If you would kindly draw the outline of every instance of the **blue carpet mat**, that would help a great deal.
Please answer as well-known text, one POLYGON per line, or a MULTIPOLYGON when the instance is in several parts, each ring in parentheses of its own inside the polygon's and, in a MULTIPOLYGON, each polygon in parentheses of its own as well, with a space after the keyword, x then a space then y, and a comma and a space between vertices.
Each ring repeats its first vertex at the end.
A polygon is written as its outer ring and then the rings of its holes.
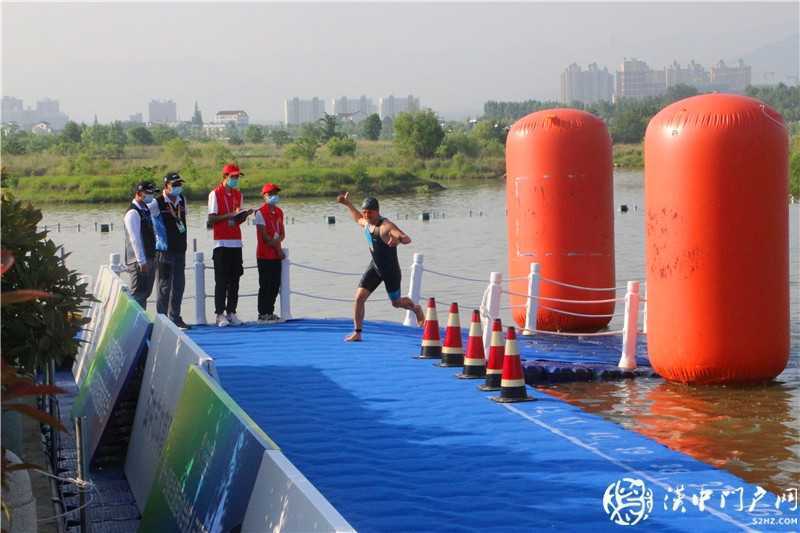
POLYGON ((748 530, 755 518, 774 515, 775 495, 762 496, 753 513, 739 512, 732 495, 721 509, 721 490, 741 489, 746 507, 759 492, 755 486, 531 388, 535 402, 500 405, 487 399, 494 394, 477 391, 478 380, 456 380, 457 368, 435 368, 432 361, 412 359, 419 351, 419 330, 381 322, 365 323, 365 342, 353 344, 341 342, 352 326, 349 320, 298 320, 276 325, 229 328, 196 327, 188 334, 215 359, 222 384, 243 409, 276 441, 286 455, 358 531, 539 531, 619 530, 613 519, 660 531, 717 531, 748 530), (712 490, 702 512, 690 501, 693 494, 702 496, 701 489, 712 490), (607 489, 620 480, 620 491, 607 489), (604 504, 604 493, 616 496, 604 504), (652 496, 652 509, 645 504, 652 496))

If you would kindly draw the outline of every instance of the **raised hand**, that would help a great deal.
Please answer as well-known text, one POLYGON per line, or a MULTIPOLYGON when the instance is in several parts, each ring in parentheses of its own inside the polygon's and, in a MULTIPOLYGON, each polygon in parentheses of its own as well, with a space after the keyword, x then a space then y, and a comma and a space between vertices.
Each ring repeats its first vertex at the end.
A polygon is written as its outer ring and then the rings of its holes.
POLYGON ((345 192, 338 195, 336 201, 341 204, 345 205, 349 203, 349 192, 345 192))

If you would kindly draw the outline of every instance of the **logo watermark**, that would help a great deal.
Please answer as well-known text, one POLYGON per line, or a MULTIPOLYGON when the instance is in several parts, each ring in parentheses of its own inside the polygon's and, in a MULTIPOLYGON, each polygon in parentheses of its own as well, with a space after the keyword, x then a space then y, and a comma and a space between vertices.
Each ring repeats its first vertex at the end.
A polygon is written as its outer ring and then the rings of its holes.
MULTIPOLYGON (((713 505, 720 510, 728 509, 740 512, 753 513, 759 512, 766 505, 768 509, 774 508, 775 513, 797 512, 799 507, 800 489, 792 488, 773 495, 758 485, 750 494, 743 487, 733 488, 729 487, 713 489, 702 487, 693 492, 684 485, 674 487, 668 486, 661 505, 664 511, 679 513, 686 513, 688 509, 693 508, 703 512, 713 505)), ((602 506, 611 521, 622 526, 633 526, 646 520, 652 513, 656 499, 653 490, 649 488, 643 480, 637 478, 625 477, 610 484, 604 492, 602 506)), ((751 525, 800 525, 800 517, 766 516, 752 517, 751 525)))

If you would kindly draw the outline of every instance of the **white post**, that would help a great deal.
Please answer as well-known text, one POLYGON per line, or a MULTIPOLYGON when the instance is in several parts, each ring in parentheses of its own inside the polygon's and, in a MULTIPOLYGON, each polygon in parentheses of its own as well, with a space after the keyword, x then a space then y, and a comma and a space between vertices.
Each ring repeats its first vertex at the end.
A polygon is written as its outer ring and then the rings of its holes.
POLYGON ((284 257, 282 261, 281 268, 280 302, 280 316, 282 320, 288 320, 292 319, 290 301, 290 271, 289 248, 283 248, 284 257))
POLYGON ((647 286, 645 283, 643 290, 643 295, 644 303, 643 301, 642 322, 642 330, 643 334, 647 335, 647 311, 648 305, 647 290, 647 286))
MULTIPOLYGON (((421 293, 421 288, 423 269, 424 254, 414 253, 411 269, 408 293, 408 298, 410 298, 415 305, 419 304, 421 293)), ((407 310, 403 324, 405 327, 412 327, 417 325, 417 318, 415 313, 411 310, 407 310)))
POLYGON ((488 357, 488 348, 490 343, 492 324, 495 318, 499 318, 500 312, 500 302, 502 285, 502 274, 499 272, 492 272, 490 275, 490 280, 488 288, 487 300, 486 304, 488 317, 488 323, 484 325, 483 339, 485 351, 488 357))
POLYGON ((205 266, 204 263, 204 256, 203 252, 194 252, 194 266, 195 296, 195 324, 201 325, 207 323, 206 318, 205 266))
POLYGON ((526 305, 526 319, 522 334, 525 335, 535 335, 538 307, 538 303, 540 291, 540 265, 537 263, 531 263, 528 279, 528 297, 526 305))
POLYGON ((121 257, 119 253, 110 253, 109 260, 110 270, 116 274, 119 275, 124 269, 121 263, 121 257))
POLYGON ((631 370, 637 368, 636 357, 636 349, 638 330, 639 290, 639 281, 629 281, 627 285, 627 292, 625 302, 625 309, 622 346, 622 354, 618 366, 621 368, 631 370))

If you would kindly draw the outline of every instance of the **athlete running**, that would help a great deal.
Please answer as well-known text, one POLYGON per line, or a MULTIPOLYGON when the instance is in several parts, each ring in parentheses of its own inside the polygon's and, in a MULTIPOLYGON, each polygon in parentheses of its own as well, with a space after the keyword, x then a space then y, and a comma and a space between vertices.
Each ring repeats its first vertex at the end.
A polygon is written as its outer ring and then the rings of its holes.
POLYGON ((410 298, 401 297, 401 273, 396 248, 398 244, 409 244, 412 240, 392 222, 380 215, 378 199, 370 197, 365 198, 361 206, 361 211, 357 210, 349 199, 349 193, 345 192, 337 196, 337 202, 347 207, 352 217, 363 229, 372 256, 372 260, 363 275, 355 294, 354 309, 354 331, 344 339, 349 342, 362 341, 362 328, 365 312, 365 302, 373 291, 383 282, 392 304, 396 308, 411 310, 416 314, 418 324, 423 325, 424 315, 419 305, 415 305, 410 298))

